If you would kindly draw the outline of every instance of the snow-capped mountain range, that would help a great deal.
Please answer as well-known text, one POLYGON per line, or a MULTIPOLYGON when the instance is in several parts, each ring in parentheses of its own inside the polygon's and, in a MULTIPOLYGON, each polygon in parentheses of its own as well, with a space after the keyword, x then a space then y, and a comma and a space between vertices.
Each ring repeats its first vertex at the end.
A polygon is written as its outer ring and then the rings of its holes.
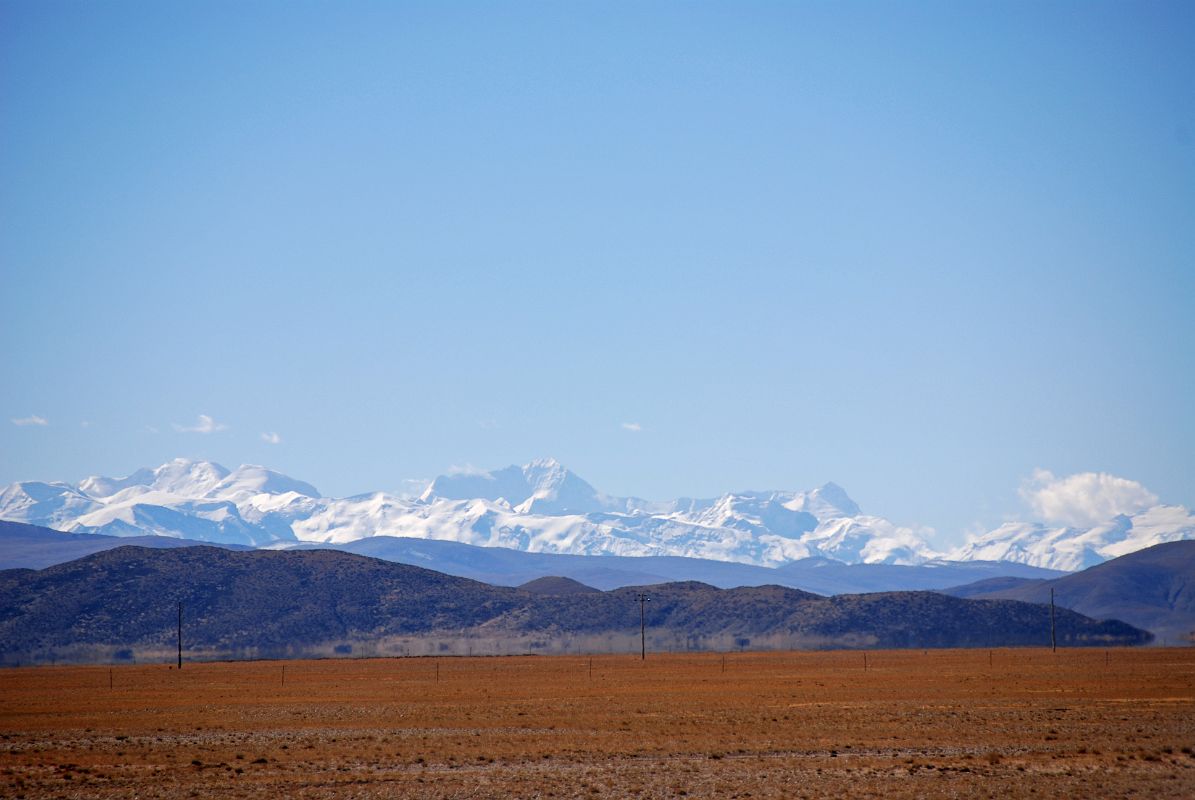
POLYGON ((863 513, 842 488, 830 482, 815 490, 729 493, 713 499, 658 502, 604 495, 552 458, 489 472, 444 475, 433 480, 418 499, 380 491, 346 498, 323 497, 313 486, 259 466, 244 465, 232 471, 212 462, 178 458, 155 469, 142 469, 125 478, 90 477, 77 484, 29 481, 12 484, 0 492, 0 518, 72 532, 123 536, 152 534, 222 543, 283 547, 306 543, 343 543, 379 535, 446 540, 534 552, 632 556, 675 555, 770 566, 816 556, 851 563, 912 565, 943 560, 1001 560, 1072 571, 1157 543, 1195 537, 1195 517, 1182 506, 1156 506, 1088 529, 1052 528, 1042 523, 1010 523, 971 539, 952 553, 937 552, 929 546, 922 531, 863 513))

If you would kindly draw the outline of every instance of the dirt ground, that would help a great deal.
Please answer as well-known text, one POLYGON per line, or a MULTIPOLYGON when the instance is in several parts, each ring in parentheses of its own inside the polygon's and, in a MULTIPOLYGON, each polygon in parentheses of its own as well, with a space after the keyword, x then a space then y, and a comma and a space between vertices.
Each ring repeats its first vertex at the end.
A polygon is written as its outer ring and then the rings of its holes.
POLYGON ((24 668, 0 671, 0 796, 21 798, 332 797, 725 797, 729 798, 876 797, 1195 797, 1195 649, 1003 650, 719 654, 579 657, 428 658, 187 664, 181 671, 162 665, 24 668))

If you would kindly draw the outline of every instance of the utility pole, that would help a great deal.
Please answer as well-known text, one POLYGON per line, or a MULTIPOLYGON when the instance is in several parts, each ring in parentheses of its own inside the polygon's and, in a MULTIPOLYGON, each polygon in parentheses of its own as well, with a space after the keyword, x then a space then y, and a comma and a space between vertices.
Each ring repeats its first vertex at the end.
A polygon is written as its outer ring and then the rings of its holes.
POLYGON ((645 655, 646 651, 645 644, 645 603, 651 599, 646 593, 636 593, 636 600, 640 603, 641 619, 641 660, 645 660, 645 655))
POLYGON ((181 671, 182 665, 182 604, 180 600, 178 603, 178 625, 177 629, 178 653, 178 667, 181 671))
POLYGON ((1050 611, 1051 633, 1051 638, 1052 652, 1056 652, 1056 636, 1055 613, 1055 593, 1054 588, 1050 588, 1050 611))

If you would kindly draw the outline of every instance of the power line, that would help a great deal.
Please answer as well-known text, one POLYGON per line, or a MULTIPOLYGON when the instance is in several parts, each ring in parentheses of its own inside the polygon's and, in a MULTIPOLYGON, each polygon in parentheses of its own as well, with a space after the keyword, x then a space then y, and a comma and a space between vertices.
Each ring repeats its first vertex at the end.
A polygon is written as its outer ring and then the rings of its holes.
POLYGON ((645 593, 640 592, 636 594, 635 599, 640 603, 641 621, 641 660, 645 660, 646 651, 645 642, 645 603, 652 599, 645 593))
POLYGON ((1054 588, 1050 588, 1050 611, 1051 639, 1052 651, 1055 652, 1057 647, 1056 638, 1055 607, 1055 592, 1054 588))

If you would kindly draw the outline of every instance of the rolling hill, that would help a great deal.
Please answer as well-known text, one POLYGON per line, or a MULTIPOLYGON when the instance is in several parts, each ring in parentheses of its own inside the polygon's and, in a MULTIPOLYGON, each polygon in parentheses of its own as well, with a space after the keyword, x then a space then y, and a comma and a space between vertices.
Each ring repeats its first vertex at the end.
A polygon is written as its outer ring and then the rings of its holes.
MULTIPOLYGON (((93 661, 117 657, 167 658, 173 649, 178 601, 184 606, 184 641, 191 655, 209 658, 287 656, 357 652, 392 655, 419 652, 507 652, 510 646, 539 651, 626 649, 639 630, 635 589, 550 595, 489 585, 420 568, 332 551, 238 551, 200 546, 169 549, 120 547, 42 570, 11 570, 0 573, 0 645, 5 663, 61 659, 93 661)), ((902 592, 824 597, 776 585, 723 590, 696 581, 652 585, 648 622, 654 647, 701 649, 728 647, 935 647, 1040 645, 1048 642, 1048 608, 1008 600, 964 600, 933 592, 902 592)), ((1059 642, 1069 645, 1143 644, 1150 635, 1118 621, 1100 622, 1065 610, 1058 617, 1059 642)))

